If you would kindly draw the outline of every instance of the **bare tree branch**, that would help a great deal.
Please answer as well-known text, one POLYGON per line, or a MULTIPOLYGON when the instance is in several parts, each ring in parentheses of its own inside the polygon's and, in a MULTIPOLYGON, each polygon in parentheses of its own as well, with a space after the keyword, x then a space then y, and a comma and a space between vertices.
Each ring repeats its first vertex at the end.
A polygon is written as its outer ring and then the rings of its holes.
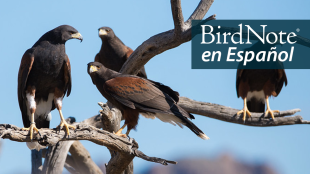
MULTIPOLYGON (((102 172, 98 166, 93 162, 89 154, 89 153, 79 141, 64 141, 62 142, 58 142, 56 146, 50 147, 48 148, 47 153, 44 148, 44 155, 46 158, 44 165, 44 169, 43 173, 57 173, 62 172, 64 166, 65 167, 72 171, 72 167, 75 171, 75 173, 79 172, 79 173, 102 174, 102 172), (70 150, 71 155, 67 155, 69 150, 70 150), (57 163, 53 162, 57 160, 57 163)), ((96 115, 81 122, 81 123, 90 125, 94 126, 98 128, 102 128, 103 126, 100 115, 96 115)), ((66 121, 71 124, 75 124, 75 118, 69 117, 66 121)))
MULTIPOLYGON (((64 167, 66 162, 67 158, 68 151, 70 147, 73 143, 73 141, 62 141, 64 142, 59 142, 55 145, 57 146, 51 146, 46 149, 40 150, 41 156, 40 160, 42 160, 43 152, 44 150, 44 155, 45 159, 42 171, 41 173, 46 174, 54 173, 54 174, 58 173, 62 173, 64 167)), ((75 118, 74 117, 70 117, 66 119, 66 122, 71 124, 75 122, 75 118)), ((33 163, 32 161, 32 165, 36 165, 33 163)), ((40 152, 35 152, 38 153, 40 152)))
POLYGON ((203 19, 203 18, 209 10, 214 1, 215 0, 201 0, 197 7, 190 17, 189 18, 185 23, 185 25, 189 28, 193 26, 191 24, 192 20, 199 20, 203 19))
MULTIPOLYGON (((124 64, 119 72, 126 74, 137 74, 140 69, 152 58, 157 55, 165 51, 176 47, 182 44, 191 40, 191 20, 195 19, 196 20, 201 20, 205 15, 209 9, 213 2, 213 0, 201 0, 198 6, 194 12, 186 23, 187 28, 182 31, 182 33, 178 34, 178 37, 175 37, 175 29, 173 29, 153 36, 147 40, 142 43, 131 55, 124 64)), ((180 16, 181 10, 180 2, 176 0, 175 1, 171 1, 173 17, 175 21, 175 25, 179 26, 181 24, 180 20, 181 20, 180 16)))
MULTIPOLYGON (((83 124, 76 124, 76 130, 70 130, 70 137, 68 137, 64 131, 56 131, 56 129, 40 129, 41 137, 37 134, 34 135, 33 141, 37 141, 52 146, 56 145, 59 141, 80 140, 87 140, 95 143, 99 145, 108 147, 110 149, 118 152, 123 155, 129 155, 133 157, 136 156, 133 149, 138 147, 134 140, 132 139, 129 140, 113 134, 104 130, 101 130, 89 125, 83 124)), ((20 128, 16 126, 9 124, 0 124, 0 136, 4 139, 9 139, 13 141, 22 142, 29 142, 31 141, 27 131, 24 131, 20 128)), ((158 162, 157 160, 153 162, 158 162)))
POLYGON ((183 31, 184 27, 184 20, 182 12, 181 4, 181 0, 171 0, 171 6, 172 14, 174 22, 174 27, 175 27, 174 31, 175 37, 179 37, 183 31))
MULTIPOLYGON (((76 171, 77 167, 76 168, 74 160, 72 156, 68 154, 65 161, 64 167, 72 174, 78 174, 80 173, 76 171)), ((47 153, 47 149, 42 149, 42 157, 45 158, 47 153)))
POLYGON ((57 174, 62 173, 66 159, 68 151, 73 142, 74 141, 61 141, 63 142, 59 142, 52 146, 48 147, 48 148, 45 159, 42 172, 44 174, 57 174))
POLYGON ((245 122, 242 119, 243 115, 235 115, 239 110, 228 107, 221 105, 210 103, 204 102, 200 102, 184 97, 180 97, 179 105, 188 112, 220 120, 244 125, 253 126, 277 126, 281 125, 302 124, 310 124, 310 122, 302 120, 303 118, 300 116, 283 117, 293 115, 297 112, 300 112, 300 109, 295 109, 287 111, 283 111, 274 114, 276 120, 273 120, 269 117, 264 117, 264 113, 250 113, 252 114, 250 118, 247 118, 245 122))
POLYGON ((71 166, 67 163, 65 163, 64 167, 72 174, 80 174, 82 173, 77 172, 74 167, 71 166))
MULTIPOLYGON (((129 174, 133 174, 133 157, 132 155, 122 154, 116 151, 112 150, 108 148, 110 152, 111 156, 111 160, 109 162, 106 166, 106 173, 118 173, 129 174)), ((120 111, 109 103, 107 104, 100 102, 98 104, 102 109, 100 112, 102 116, 102 122, 104 126, 103 128, 104 130, 108 130, 110 132, 116 132, 118 131, 120 127, 120 123, 122 119, 122 115, 120 111)))
POLYGON ((74 160, 72 156, 68 154, 66 158, 66 160, 64 166, 70 173, 77 173, 76 169, 78 168, 76 165, 74 160))
POLYGON ((81 143, 82 142, 76 141, 71 145, 69 151, 71 154, 71 156, 75 164, 75 170, 79 172, 79 173, 98 174, 103 174, 101 170, 94 162, 91 158, 89 153, 81 143))

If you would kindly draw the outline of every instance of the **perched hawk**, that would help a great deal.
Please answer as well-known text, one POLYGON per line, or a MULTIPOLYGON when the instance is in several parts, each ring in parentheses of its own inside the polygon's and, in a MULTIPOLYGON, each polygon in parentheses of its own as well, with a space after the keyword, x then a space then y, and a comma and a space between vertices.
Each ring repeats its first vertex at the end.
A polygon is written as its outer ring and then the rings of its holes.
MULTIPOLYGON (((99 28, 99 37, 100 37, 102 41, 102 45, 100 50, 98 54, 96 56, 94 61, 99 62, 109 69, 119 72, 121 68, 126 61, 129 57, 132 54, 133 50, 125 45, 114 33, 114 32, 111 28, 107 27, 103 27, 99 28)), ((148 78, 147 77, 144 67, 139 71, 140 72, 136 75, 144 78, 148 78)))
POLYGON ((65 127, 67 133, 69 136, 69 128, 75 128, 75 127, 67 124, 62 113, 62 100, 66 93, 69 97, 71 90, 71 71, 70 62, 65 50, 65 44, 67 40, 74 39, 78 39, 82 41, 82 35, 73 27, 66 25, 62 25, 47 32, 29 49, 23 55, 20 66, 18 76, 18 96, 19 104, 22 115, 24 127, 23 130, 29 130, 30 138, 31 140, 33 137, 33 131, 39 132, 38 128, 49 128, 49 123, 51 119, 51 111, 57 108, 59 112, 61 121, 59 128, 65 127))
MULTIPOLYGON (((279 112, 279 110, 271 110, 269 104, 269 97, 274 95, 274 97, 278 96, 282 88, 284 83, 287 85, 287 80, 286 75, 284 69, 238 69, 236 79, 236 84, 237 96, 242 98, 244 101, 244 108, 237 113, 237 115, 243 113, 243 119, 245 122, 246 115, 251 116, 251 112, 264 112, 265 108, 265 102, 267 105, 267 109, 265 113, 266 117, 269 113, 274 120, 274 112, 279 112)), ((252 51, 256 54, 260 51, 269 51, 271 47, 275 46, 275 44, 263 44, 259 41, 251 47, 244 50, 247 51, 252 51)), ((280 62, 267 62, 262 64, 265 66, 269 66, 270 68, 279 67, 284 67, 280 62)), ((258 62, 254 62, 249 65, 253 68, 258 64, 258 62)))
POLYGON ((155 116, 161 120, 161 121, 170 123, 174 125, 178 125, 181 127, 185 125, 198 136, 203 139, 209 139, 200 129, 189 120, 194 118, 194 116, 188 113, 177 104, 179 97, 178 92, 172 90, 171 88, 160 83, 132 75, 125 75, 109 69, 98 62, 92 62, 88 64, 88 72, 92 79, 92 81, 103 96, 116 107, 121 110, 125 123, 120 130, 116 132, 117 135, 126 137, 129 133, 131 129, 135 128, 138 123, 139 113, 149 114, 155 116), (122 130, 127 126, 127 130, 126 134, 122 134, 122 130))

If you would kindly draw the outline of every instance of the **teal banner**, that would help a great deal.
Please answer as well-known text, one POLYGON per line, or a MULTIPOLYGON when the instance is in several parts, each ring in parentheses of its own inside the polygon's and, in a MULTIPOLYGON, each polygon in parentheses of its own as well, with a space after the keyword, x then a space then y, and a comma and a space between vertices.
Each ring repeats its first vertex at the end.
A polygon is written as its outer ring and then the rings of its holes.
POLYGON ((310 69, 310 20, 222 20, 200 21, 192 21, 193 30, 192 28, 192 69, 285 69, 310 69))

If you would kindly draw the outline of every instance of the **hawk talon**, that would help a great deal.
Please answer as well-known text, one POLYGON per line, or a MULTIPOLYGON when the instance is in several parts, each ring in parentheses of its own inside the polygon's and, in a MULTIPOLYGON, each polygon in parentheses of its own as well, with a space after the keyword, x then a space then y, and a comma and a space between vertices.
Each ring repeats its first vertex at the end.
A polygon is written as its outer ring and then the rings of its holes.
POLYGON ((59 127, 59 131, 60 133, 61 129, 65 128, 65 131, 69 137, 70 133, 70 129, 68 128, 71 128, 75 130, 76 127, 68 124, 66 121, 61 121, 60 125, 57 126, 58 129, 59 127))
POLYGON ((32 143, 33 136, 33 132, 35 132, 35 131, 39 133, 40 137, 41 135, 38 129, 35 125, 35 123, 31 122, 33 123, 31 123, 29 128, 22 128, 22 130, 24 130, 29 131, 29 135, 32 143))
POLYGON ((266 110, 264 116, 267 117, 270 113, 270 115, 272 119, 273 121, 274 119, 274 114, 272 113, 280 113, 280 111, 278 110, 271 110, 270 108, 266 108, 268 109, 266 110))
POLYGON ((237 112, 237 115, 241 115, 239 114, 243 113, 243 120, 245 124, 246 116, 247 114, 250 118, 251 116, 251 114, 247 107, 244 107, 243 109, 237 112))
POLYGON ((127 135, 126 134, 122 134, 122 133, 118 131, 119 132, 114 133, 114 130, 113 133, 114 134, 121 137, 126 138, 127 138, 127 135))

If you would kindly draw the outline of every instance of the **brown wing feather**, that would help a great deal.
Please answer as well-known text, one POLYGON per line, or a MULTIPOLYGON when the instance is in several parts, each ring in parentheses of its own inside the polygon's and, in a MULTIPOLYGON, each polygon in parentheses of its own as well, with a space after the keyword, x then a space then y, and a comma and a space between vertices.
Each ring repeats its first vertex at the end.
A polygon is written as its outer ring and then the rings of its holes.
POLYGON ((32 68, 33 62, 34 62, 34 58, 30 51, 27 50, 23 56, 21 62, 18 74, 18 96, 20 108, 21 108, 24 95, 24 92, 26 85, 28 77, 29 74, 32 68))
MULTIPOLYGON (((179 117, 183 117, 194 118, 185 111, 177 106, 176 101, 164 91, 156 87, 159 83, 155 84, 145 79, 140 78, 136 77, 120 76, 121 77, 116 77, 112 79, 105 82, 104 87, 105 91, 109 94, 113 96, 116 100, 125 105, 131 108, 138 108, 144 111, 153 112, 172 114, 179 117)), ((173 94, 176 95, 176 93, 173 94)))
POLYGON ((64 71, 65 87, 65 92, 67 92, 67 98, 70 95, 71 91, 72 82, 71 77, 71 68, 70 61, 68 57, 69 56, 66 56, 65 61, 64 67, 64 71))
POLYGON ((34 62, 34 58, 32 54, 32 50, 27 50, 24 54, 22 58, 18 74, 18 96, 19 106, 22 113, 23 122, 25 127, 29 127, 30 126, 30 122, 27 115, 27 111, 26 104, 24 98, 24 92, 26 87, 28 76, 32 68, 33 62, 34 62))
POLYGON ((279 93, 280 93, 284 83, 286 87, 288 82, 287 83, 287 79, 286 74, 284 69, 278 69, 277 72, 278 76, 276 77, 278 78, 276 83, 275 90, 276 94, 279 95, 279 93))
POLYGON ((128 59, 133 52, 133 50, 129 47, 127 47, 126 56, 126 61, 128 59))
POLYGON ((239 85, 241 81, 241 77, 243 72, 243 69, 237 69, 236 82, 236 88, 238 99, 240 95, 239 94, 239 85))

